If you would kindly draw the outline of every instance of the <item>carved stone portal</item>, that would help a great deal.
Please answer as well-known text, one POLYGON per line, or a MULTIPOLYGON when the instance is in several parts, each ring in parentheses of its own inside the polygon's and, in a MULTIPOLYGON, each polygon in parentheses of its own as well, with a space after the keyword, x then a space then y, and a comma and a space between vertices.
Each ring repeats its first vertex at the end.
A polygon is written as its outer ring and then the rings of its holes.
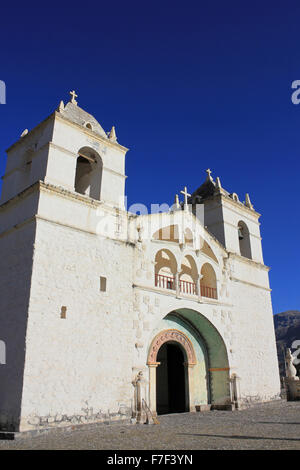
POLYGON ((170 330, 165 330, 158 334, 154 339, 150 347, 148 358, 148 365, 157 365, 157 355, 159 350, 163 344, 170 341, 174 341, 180 343, 183 347, 186 353, 187 357, 187 361, 188 365, 196 365, 196 358, 193 346, 191 342, 187 336, 179 330, 173 329, 168 329, 170 330))

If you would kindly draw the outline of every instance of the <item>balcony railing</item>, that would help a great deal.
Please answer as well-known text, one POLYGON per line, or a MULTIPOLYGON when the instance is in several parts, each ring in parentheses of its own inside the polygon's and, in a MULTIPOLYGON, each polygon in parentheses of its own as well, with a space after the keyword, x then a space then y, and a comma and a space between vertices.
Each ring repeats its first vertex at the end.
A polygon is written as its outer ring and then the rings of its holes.
POLYGON ((180 280, 179 282, 180 290, 183 293, 187 294, 196 295, 196 284, 192 282, 180 280))
POLYGON ((175 281, 174 277, 170 277, 163 275, 155 274, 155 286, 158 287, 168 289, 175 290, 175 281))
MULTIPOLYGON (((161 288, 165 289, 176 290, 176 285, 174 277, 157 274, 155 274, 155 286, 161 288)), ((179 280, 179 288, 181 293, 186 294, 193 295, 197 295, 196 284, 192 282, 181 280, 179 280)), ((201 284, 200 286, 201 296, 208 298, 217 299, 217 289, 210 287, 201 284)))
POLYGON ((200 286, 201 294, 202 297, 212 298, 213 299, 217 299, 217 289, 215 288, 209 287, 201 284, 200 286))

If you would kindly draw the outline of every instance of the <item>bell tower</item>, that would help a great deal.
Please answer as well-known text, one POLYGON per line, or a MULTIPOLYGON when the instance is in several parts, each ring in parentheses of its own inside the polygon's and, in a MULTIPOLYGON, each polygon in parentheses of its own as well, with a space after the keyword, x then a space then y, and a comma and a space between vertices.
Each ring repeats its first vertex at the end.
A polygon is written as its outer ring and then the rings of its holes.
MULTIPOLYGON (((0 353, 5 344, 6 364, 0 367, 0 429, 7 431, 21 431, 31 426, 29 418, 41 401, 40 388, 37 383, 38 371, 46 368, 37 362, 56 364, 62 362, 65 370, 62 374, 66 378, 68 371, 73 370, 79 341, 88 348, 93 344, 96 352, 88 357, 107 357, 107 350, 102 347, 103 323, 108 322, 106 313, 112 310, 112 299, 130 312, 130 296, 123 293, 132 291, 131 257, 133 248, 128 252, 126 244, 118 235, 122 227, 126 228, 127 214, 124 210, 125 160, 127 149, 118 143, 115 128, 106 133, 96 119, 78 106, 76 93, 72 90, 70 100, 66 105, 61 101, 57 109, 33 129, 23 131, 19 139, 7 151, 7 160, 0 205, 0 253, 1 265, 0 288, 0 353), (60 361, 66 352, 65 347, 71 351, 68 360, 60 361), (126 273, 119 275, 119 265, 127 266, 126 273)), ((47 387, 57 388, 56 368, 52 368, 53 376, 47 375, 47 387)), ((87 369, 92 370, 95 366, 87 366, 85 359, 78 377, 84 377, 87 369)), ((79 400, 78 409, 87 397, 85 390, 79 400)), ((129 339, 124 335, 124 351, 128 350, 129 339)), ((69 395, 64 405, 68 406, 69 395)))
POLYGON ((35 183, 39 181, 59 187, 105 203, 114 207, 124 208, 125 177, 125 156, 128 149, 118 143, 114 125, 110 132, 106 133, 95 118, 78 106, 76 94, 73 90, 70 94, 70 100, 66 105, 61 101, 58 109, 31 131, 25 130, 18 141, 7 150, 7 161, 6 172, 3 178, 2 203, 7 201, 35 183))
POLYGON ((196 204, 204 204, 204 224, 207 228, 228 251, 260 263, 263 263, 259 218, 260 214, 255 211, 248 194, 246 193, 245 202, 241 202, 236 193, 230 193, 222 188, 219 176, 215 182, 211 175, 211 170, 208 168, 206 179, 202 185, 194 192, 189 199, 189 204, 192 204, 194 213, 196 204))

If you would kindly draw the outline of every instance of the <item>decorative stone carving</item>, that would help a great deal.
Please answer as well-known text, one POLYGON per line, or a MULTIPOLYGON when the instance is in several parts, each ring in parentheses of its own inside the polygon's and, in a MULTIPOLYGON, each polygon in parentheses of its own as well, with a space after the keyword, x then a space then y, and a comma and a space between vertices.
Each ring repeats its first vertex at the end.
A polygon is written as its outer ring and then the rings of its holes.
POLYGON ((116 132, 115 130, 115 126, 112 126, 112 128, 109 134, 109 140, 113 142, 117 142, 116 132))
POLYGON ((64 102, 61 100, 59 104, 57 111, 58 109, 58 113, 59 112, 63 111, 65 109, 64 102))
POLYGON ((240 377, 236 375, 238 374, 233 373, 230 378, 229 381, 230 385, 231 401, 237 409, 240 407, 240 377))
POLYGON ((294 365, 293 364, 293 359, 294 359, 290 349, 288 347, 286 354, 286 377, 290 379, 297 380, 299 380, 299 377, 296 376, 297 372, 297 371, 294 365))
POLYGON ((246 193, 245 199, 245 203, 246 207, 250 208, 250 209, 254 210, 254 208, 252 204, 248 193, 246 193))
POLYGON ((144 399, 146 402, 146 392, 148 384, 146 380, 143 376, 143 372, 140 370, 132 382, 132 386, 133 385, 135 389, 134 398, 135 405, 134 406, 134 417, 135 417, 138 424, 146 422, 147 416, 144 410, 142 405, 144 399))
POLYGON ((150 347, 148 358, 148 365, 153 365, 157 364, 157 355, 160 348, 163 344, 170 341, 174 341, 180 343, 183 347, 186 353, 187 357, 187 363, 192 366, 196 364, 196 357, 192 343, 186 335, 180 331, 175 329, 168 329, 170 330, 165 330, 158 334, 154 339, 150 347))
POLYGON ((285 381, 287 389, 287 400, 290 401, 296 400, 300 400, 300 381, 298 376, 296 376, 297 371, 294 365, 293 364, 293 359, 294 359, 290 349, 287 349, 285 360, 286 360, 286 376, 285 381))

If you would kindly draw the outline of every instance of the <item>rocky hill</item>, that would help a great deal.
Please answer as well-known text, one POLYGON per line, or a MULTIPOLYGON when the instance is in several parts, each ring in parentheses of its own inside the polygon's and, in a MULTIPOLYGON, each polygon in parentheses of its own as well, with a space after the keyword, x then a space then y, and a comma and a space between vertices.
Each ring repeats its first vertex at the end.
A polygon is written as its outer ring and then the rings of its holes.
MULTIPOLYGON (((278 358, 279 362, 280 371, 280 375, 283 376, 285 375, 284 352, 287 348, 291 348, 293 341, 298 340, 300 341, 300 311, 294 310, 290 310, 274 315, 274 321, 276 338, 278 358)), ((300 376, 300 363, 296 367, 298 371, 298 375, 300 376)), ((292 349, 292 352, 296 351, 292 349)), ((300 354, 299 357, 300 360, 300 354)))

